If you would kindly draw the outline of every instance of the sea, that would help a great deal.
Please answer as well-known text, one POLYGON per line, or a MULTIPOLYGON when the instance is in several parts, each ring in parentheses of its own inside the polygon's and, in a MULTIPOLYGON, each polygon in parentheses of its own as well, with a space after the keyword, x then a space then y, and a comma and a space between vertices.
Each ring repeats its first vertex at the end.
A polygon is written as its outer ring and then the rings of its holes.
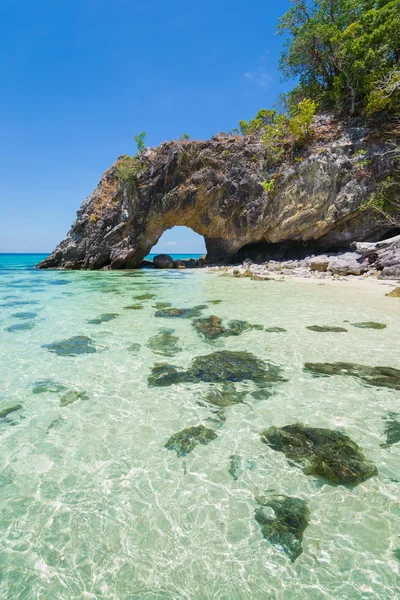
POLYGON ((288 278, 269 281, 238 279, 207 270, 43 271, 33 268, 45 255, 2 255, 0 259, 0 594, 1 600, 363 600, 400 598, 400 388, 400 300, 385 295, 391 288, 388 282, 348 281, 305 281, 288 278), (331 430, 348 436, 378 471, 357 485, 341 484, 304 468, 304 464, 264 442, 263 432, 295 424, 331 430), (372 369, 357 370, 353 365, 391 367, 376 377, 372 369), (322 365, 322 377, 304 367, 308 363, 322 365), (206 337, 212 322, 222 334, 206 337), (257 375, 265 366, 270 376, 267 383, 257 375))

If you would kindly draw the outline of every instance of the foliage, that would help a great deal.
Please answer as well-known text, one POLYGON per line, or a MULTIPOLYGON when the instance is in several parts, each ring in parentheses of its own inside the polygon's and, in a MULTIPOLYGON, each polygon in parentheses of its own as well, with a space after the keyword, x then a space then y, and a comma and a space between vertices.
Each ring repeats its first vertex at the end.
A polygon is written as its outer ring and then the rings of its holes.
POLYGON ((355 159, 356 167, 361 170, 363 170, 370 166, 371 162, 372 161, 367 158, 366 159, 367 153, 365 150, 360 150, 354 154, 353 157, 355 159))
POLYGON ((307 98, 290 108, 290 118, 288 125, 290 132, 299 140, 305 139, 309 136, 311 127, 317 106, 315 102, 307 98))
POLYGON ((141 132, 133 137, 137 145, 137 152, 140 153, 145 149, 145 142, 146 132, 141 132))
POLYGON ((231 154, 228 150, 224 150, 223 152, 223 156, 227 158, 228 158, 232 155, 231 154))
POLYGON ((138 155, 133 157, 127 156, 129 155, 124 155, 120 160, 116 166, 116 173, 119 181, 127 185, 128 190, 131 192, 135 191, 137 188, 137 178, 140 174, 146 170, 146 164, 141 161, 138 155))
POLYGON ((265 127, 272 124, 276 117, 276 110, 271 110, 261 109, 257 114, 255 118, 249 122, 242 120, 239 123, 239 128, 242 135, 250 135, 256 133, 265 127))
POLYGON ((96 215, 93 213, 92 213, 89 218, 89 221, 92 222, 96 222, 97 218, 96 220, 96 215))
POLYGON ((179 137, 179 141, 185 141, 190 140, 190 136, 186 133, 187 132, 183 133, 183 135, 179 137))
POLYGON ((274 164, 280 161, 286 156, 288 152, 306 143, 311 137, 311 127, 317 106, 315 101, 306 98, 296 104, 291 106, 287 114, 282 113, 278 114, 276 110, 269 110, 263 109, 258 112, 255 118, 248 122, 243 120, 239 124, 242 135, 254 135, 259 134, 266 147, 266 157, 267 161, 274 164))
POLYGON ((274 192, 275 186, 275 180, 273 177, 271 180, 267 182, 265 179, 262 183, 262 185, 268 196, 274 192))
POLYGON ((400 78, 399 72, 400 54, 400 0, 291 0, 291 6, 279 23, 278 32, 286 36, 285 50, 281 57, 280 66, 286 78, 299 78, 299 84, 288 96, 289 105, 307 97, 317 101, 321 108, 338 109, 352 113, 367 108, 369 114, 385 109, 393 109, 399 106, 400 78))
POLYGON ((395 148, 395 159, 394 157, 395 166, 392 174, 388 176, 378 183, 376 191, 364 204, 362 208, 371 210, 377 222, 383 222, 394 226, 395 227, 400 227, 400 147, 395 148))
POLYGON ((371 92, 368 99, 368 103, 366 109, 368 116, 379 111, 389 110, 395 112, 400 112, 400 67, 396 66, 383 76, 380 77, 374 81, 371 92))

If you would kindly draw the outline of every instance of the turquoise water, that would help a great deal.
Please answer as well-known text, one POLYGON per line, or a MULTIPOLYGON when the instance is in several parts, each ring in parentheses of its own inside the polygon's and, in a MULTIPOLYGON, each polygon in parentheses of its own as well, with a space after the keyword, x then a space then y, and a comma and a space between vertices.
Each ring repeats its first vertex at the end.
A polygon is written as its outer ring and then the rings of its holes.
POLYGON ((359 282, 318 283, 297 281, 263 282, 229 278, 205 271, 57 272, 33 270, 39 256, 0 255, 0 411, 16 408, 0 419, 0 598, 10 600, 130 599, 185 600, 399 599, 400 562, 395 552, 400 546, 400 442, 384 447, 386 422, 392 413, 400 413, 399 390, 365 385, 355 377, 338 376, 315 378, 303 370, 305 362, 341 361, 400 368, 400 301, 385 297, 388 286, 359 282), (278 427, 297 422, 344 431, 378 467, 378 474, 355 487, 336 485, 306 474, 283 455, 260 442, 260 432, 273 425, 278 427), (245 351, 280 366, 285 380, 270 385, 270 397, 254 397, 260 390, 256 382, 244 381, 234 384, 245 400, 218 411, 205 397, 219 386, 204 381, 180 383, 166 387, 149 387, 148 378, 154 363, 166 362, 187 369, 195 357, 222 350, 245 351), (269 494, 300 498, 306 502, 311 516, 302 541, 303 552, 293 563, 281 547, 264 539, 253 512, 258 508, 254 497, 269 494), (201 338, 188 319, 156 317, 158 301, 185 308, 206 304, 203 316, 215 314, 226 321, 240 319, 267 327, 283 327, 287 332, 273 333, 258 329, 211 341, 201 338), (164 446, 171 436, 185 428, 203 424, 217 435, 208 445, 199 445, 184 458, 164 446), (82 335, 90 352, 73 356, 59 355, 44 346, 82 335), (157 354, 160 329, 176 338, 173 357, 157 354), (316 333, 305 328, 314 324, 346 327, 346 333, 316 333), (384 330, 359 329, 350 323, 373 320, 388 325, 384 330), (230 474, 232 454, 241 457, 237 480, 230 474), (97 322, 103 314, 116 316, 109 321, 97 322))
MULTIPOLYGON (((198 259, 205 254, 198 254, 190 253, 188 254, 168 254, 175 260, 182 260, 192 258, 198 259)), ((153 260, 154 256, 156 256, 156 254, 150 254, 146 256, 147 261, 148 260, 153 260)))

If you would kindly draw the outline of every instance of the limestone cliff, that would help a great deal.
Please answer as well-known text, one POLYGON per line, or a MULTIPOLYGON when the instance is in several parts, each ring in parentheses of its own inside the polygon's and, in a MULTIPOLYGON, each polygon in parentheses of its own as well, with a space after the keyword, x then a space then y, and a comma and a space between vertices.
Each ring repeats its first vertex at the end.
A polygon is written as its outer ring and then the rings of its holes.
POLYGON ((354 122, 344 123, 328 116, 318 116, 313 127, 313 141, 308 147, 293 153, 280 166, 271 167, 265 158, 265 145, 255 137, 215 137, 210 141, 175 141, 162 143, 158 148, 145 150, 140 156, 140 169, 134 185, 121 181, 117 170, 122 158, 105 173, 95 191, 84 201, 77 214, 77 218, 67 236, 46 260, 39 264, 40 268, 99 269, 105 267, 117 269, 138 267, 165 230, 177 225, 187 226, 205 237, 208 259, 214 262, 231 259, 244 247, 249 245, 293 243, 310 244, 323 250, 349 246, 352 241, 376 241, 389 231, 376 223, 368 212, 361 210, 361 206, 374 190, 377 179, 391 171, 389 146, 377 139, 364 123, 354 122), (265 192, 262 182, 276 180, 270 192, 265 192))

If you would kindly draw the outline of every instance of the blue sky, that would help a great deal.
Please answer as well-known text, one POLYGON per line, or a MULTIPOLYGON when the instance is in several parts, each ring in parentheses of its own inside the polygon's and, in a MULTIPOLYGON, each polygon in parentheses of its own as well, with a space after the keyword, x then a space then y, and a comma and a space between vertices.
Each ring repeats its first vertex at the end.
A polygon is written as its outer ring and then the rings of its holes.
MULTIPOLYGON (((147 132, 146 144, 153 146, 187 132, 194 139, 205 139, 215 133, 235 127, 241 118, 250 119, 260 108, 271 106, 281 92, 289 89, 290 85, 281 83, 277 67, 283 40, 274 34, 278 18, 288 9, 288 0, 265 1, 175 0, 149 0, 142 2, 131 0, 71 0, 64 2, 49 0, 0 0, 0 64, 1 68, 0 111, 0 252, 50 252, 67 232, 83 199, 91 193, 103 173, 121 153, 135 153, 134 134, 143 130, 147 132)), ((181 230, 170 230, 160 242, 176 242, 175 252, 196 251, 196 239, 181 230)))

